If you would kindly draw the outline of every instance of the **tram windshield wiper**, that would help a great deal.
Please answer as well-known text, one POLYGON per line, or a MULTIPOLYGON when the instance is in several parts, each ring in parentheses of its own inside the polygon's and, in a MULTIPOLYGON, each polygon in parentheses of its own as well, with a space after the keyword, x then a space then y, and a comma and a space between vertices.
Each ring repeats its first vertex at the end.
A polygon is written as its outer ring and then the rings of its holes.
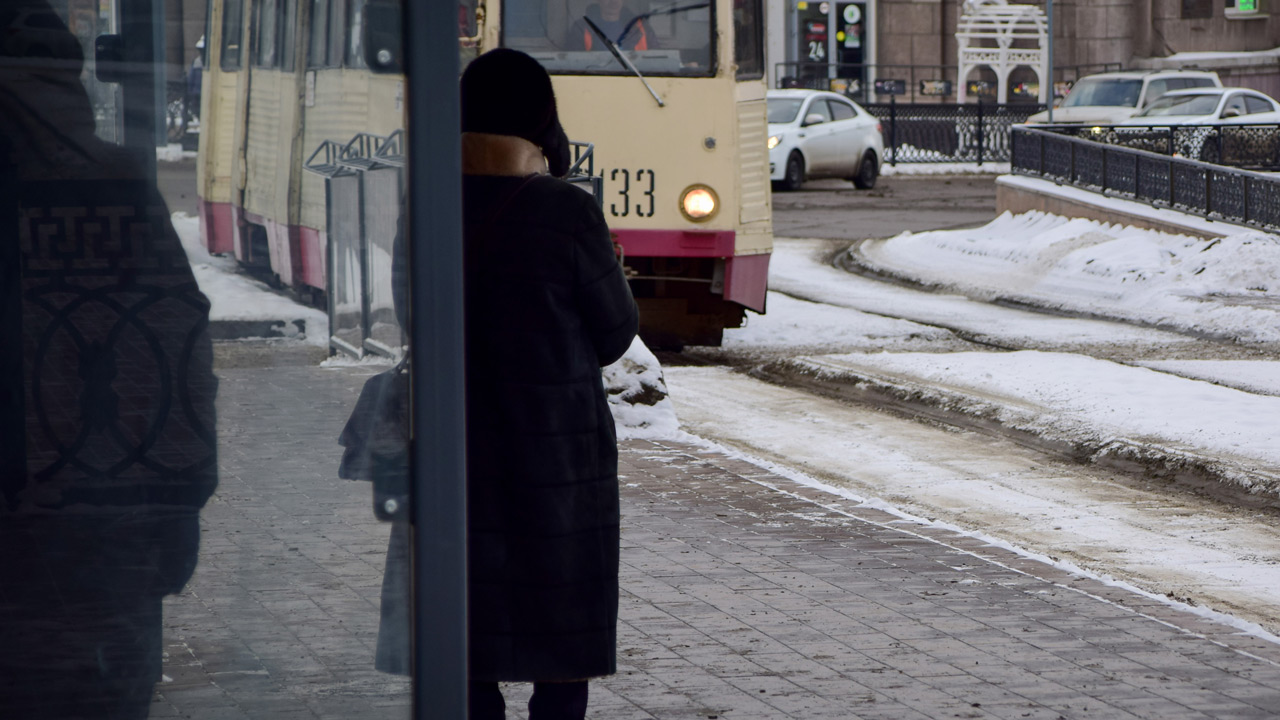
POLYGON ((612 54, 624 68, 628 69, 636 75, 660 107, 665 107, 665 104, 634 64, 621 52, 616 43, 612 40, 588 17, 584 16, 583 19, 590 28, 601 40, 612 54))

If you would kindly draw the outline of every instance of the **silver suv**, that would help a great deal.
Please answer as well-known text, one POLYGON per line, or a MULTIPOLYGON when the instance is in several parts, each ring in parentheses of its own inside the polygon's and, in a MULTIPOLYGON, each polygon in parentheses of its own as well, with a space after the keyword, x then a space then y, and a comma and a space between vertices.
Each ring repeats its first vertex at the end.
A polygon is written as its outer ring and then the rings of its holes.
MULTIPOLYGON (((1138 113, 1159 97, 1169 91, 1201 87, 1222 87, 1221 82, 1216 73, 1209 71, 1175 70, 1138 70, 1107 73, 1087 76, 1077 81, 1060 106, 1053 110, 1054 124, 1090 124, 1105 125, 1118 123, 1138 113)), ((1048 123, 1048 111, 1031 115, 1027 123, 1048 123)))

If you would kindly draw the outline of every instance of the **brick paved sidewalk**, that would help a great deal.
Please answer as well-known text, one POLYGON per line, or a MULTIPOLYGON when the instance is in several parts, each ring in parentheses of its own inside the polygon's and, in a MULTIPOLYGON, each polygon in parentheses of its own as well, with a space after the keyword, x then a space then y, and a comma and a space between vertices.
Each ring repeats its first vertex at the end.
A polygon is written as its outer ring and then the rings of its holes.
MULTIPOLYGON (((908 522, 796 484, 747 463, 679 444, 632 441, 623 444, 623 563, 618 675, 592 684, 591 718, 895 718, 1268 718, 1280 716, 1280 647, 1140 596, 1072 575, 957 534, 908 522)), ((369 368, 301 368, 223 370, 219 404, 222 477, 219 493, 203 514, 205 534, 200 568, 187 591, 166 603, 166 683, 159 686, 152 716, 210 719, 401 718, 408 716, 408 683, 372 669, 386 526, 372 520, 367 486, 335 479, 337 433, 369 368)), ((528 686, 507 687, 509 716, 523 718, 528 686)))

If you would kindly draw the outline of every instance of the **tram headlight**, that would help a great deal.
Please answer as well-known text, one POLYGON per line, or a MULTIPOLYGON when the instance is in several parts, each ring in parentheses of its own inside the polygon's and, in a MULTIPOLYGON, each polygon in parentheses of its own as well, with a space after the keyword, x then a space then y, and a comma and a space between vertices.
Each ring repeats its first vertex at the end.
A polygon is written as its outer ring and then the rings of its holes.
POLYGON ((713 189, 705 185, 697 184, 686 188, 681 195, 680 204, 681 213, 688 219, 695 222, 700 222, 708 220, 716 214, 719 208, 718 196, 713 189))
POLYGON ((767 149, 772 150, 780 143, 781 139, 781 135, 773 135, 768 138, 767 143, 767 149))

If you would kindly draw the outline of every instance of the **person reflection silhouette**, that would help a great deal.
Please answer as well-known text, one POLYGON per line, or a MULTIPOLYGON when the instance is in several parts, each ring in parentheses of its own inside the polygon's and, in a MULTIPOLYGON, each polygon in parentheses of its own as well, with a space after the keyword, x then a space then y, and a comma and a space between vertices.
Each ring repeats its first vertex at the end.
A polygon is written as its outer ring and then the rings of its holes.
POLYGON ((195 569, 199 536, 198 513, 216 485, 214 379, 206 297, 201 294, 146 164, 124 149, 96 138, 94 113, 80 77, 84 59, 78 42, 44 0, 17 0, 0 21, 0 94, 0 398, 0 718, 146 718, 161 669, 162 597, 180 591, 195 569), (24 42, 23 33, 34 26, 49 43, 24 42))

